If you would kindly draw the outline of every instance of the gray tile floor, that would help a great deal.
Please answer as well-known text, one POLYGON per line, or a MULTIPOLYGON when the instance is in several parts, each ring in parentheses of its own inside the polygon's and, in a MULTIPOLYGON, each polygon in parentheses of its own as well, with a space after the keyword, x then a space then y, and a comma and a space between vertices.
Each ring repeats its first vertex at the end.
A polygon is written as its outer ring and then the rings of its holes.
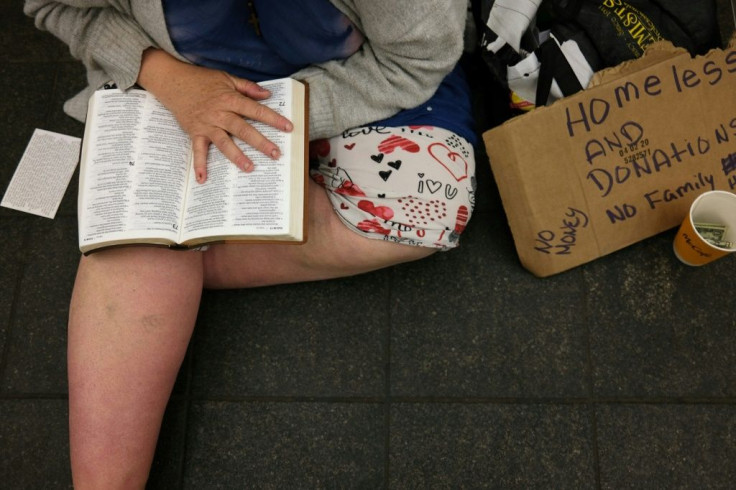
MULTIPOLYGON (((460 249, 419 262, 348 279, 251 290, 206 293, 195 334, 164 421, 149 488, 189 488, 733 488, 736 481, 736 323, 733 301, 734 256, 702 268, 685 268, 671 255, 672 230, 564 274, 541 280, 521 269, 488 166, 480 151, 478 207, 460 249)), ((0 487, 11 489, 69 488, 65 356, 67 306, 77 262, 74 180, 56 219, 49 220, 0 208, 0 232, 5 244, 0 260, 0 487)), ((0 188, 3 192, 35 127, 81 136, 82 126, 62 114, 60 103, 84 85, 83 70, 50 35, 36 31, 16 2, 1 2, 0 13, 0 188)), ((728 0, 720 2, 724 34, 732 31, 728 0)))

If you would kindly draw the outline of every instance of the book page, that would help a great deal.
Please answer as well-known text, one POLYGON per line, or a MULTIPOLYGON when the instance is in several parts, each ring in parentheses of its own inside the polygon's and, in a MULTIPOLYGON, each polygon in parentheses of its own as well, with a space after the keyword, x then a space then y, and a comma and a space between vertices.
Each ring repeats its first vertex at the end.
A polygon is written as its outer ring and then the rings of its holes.
POLYGON ((178 232, 179 213, 188 167, 189 141, 172 116, 151 94, 141 90, 122 91, 115 89, 95 92, 91 103, 84 143, 82 172, 80 176, 79 229, 81 246, 102 241, 156 238, 175 240, 178 232))
MULTIPOLYGON (((291 198, 290 188, 292 155, 288 141, 289 135, 261 123, 249 121, 254 127, 278 146, 282 153, 280 160, 272 160, 241 141, 235 140, 241 149, 254 163, 254 170, 249 173, 242 172, 212 145, 208 157, 208 180, 203 184, 198 184, 192 174, 189 179, 190 186, 187 206, 185 212, 185 222, 181 240, 184 241, 208 236, 257 235, 284 235, 289 233, 291 198)), ((264 104, 291 119, 291 86, 284 81, 263 83, 273 94, 264 104)))
POLYGON ((5 207, 49 218, 54 218, 79 160, 81 139, 36 128, 0 204, 5 207))
POLYGON ((189 170, 189 156, 191 148, 189 137, 180 127, 174 117, 159 101, 149 94, 144 111, 145 124, 139 134, 139 149, 136 155, 135 164, 136 168, 134 186, 131 198, 131 203, 134 209, 129 224, 130 229, 153 231, 179 231, 180 212, 189 170))

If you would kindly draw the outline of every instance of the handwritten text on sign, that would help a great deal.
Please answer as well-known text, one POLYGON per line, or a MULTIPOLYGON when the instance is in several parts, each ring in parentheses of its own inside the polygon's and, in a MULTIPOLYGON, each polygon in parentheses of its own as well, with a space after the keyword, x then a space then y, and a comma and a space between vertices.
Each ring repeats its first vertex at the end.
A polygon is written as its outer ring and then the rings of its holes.
MULTIPOLYGON (((643 191, 637 201, 618 203, 605 209, 605 218, 612 224, 632 219, 685 197, 691 197, 703 191, 715 189, 717 173, 723 173, 731 190, 736 189, 736 113, 727 116, 722 120, 714 120, 712 126, 701 128, 698 134, 691 134, 686 138, 661 142, 663 121, 651 122, 651 114, 637 116, 636 101, 668 94, 687 93, 697 87, 701 90, 726 84, 736 92, 736 48, 723 52, 722 64, 708 58, 697 58, 690 69, 673 63, 667 70, 649 75, 637 83, 628 79, 613 87, 609 97, 598 96, 565 108, 565 126, 568 136, 572 139, 587 137, 581 148, 581 160, 587 163, 586 182, 602 200, 620 187, 625 187, 653 175, 675 172, 685 175, 681 182, 667 187, 656 187, 656 179, 652 180, 655 184, 643 191), (601 136, 600 128, 611 126, 611 115, 618 110, 632 117, 601 136), (692 165, 691 173, 687 170, 688 164, 702 157, 721 163, 720 169, 712 166, 692 165), (658 142, 652 138, 655 134, 659 135, 658 142), (589 138, 594 130, 598 136, 589 138)), ((562 233, 544 229, 537 234, 534 249, 546 254, 569 255, 578 239, 577 228, 563 227, 562 233)), ((586 213, 571 206, 564 220, 585 216, 585 227, 588 220, 586 213)))

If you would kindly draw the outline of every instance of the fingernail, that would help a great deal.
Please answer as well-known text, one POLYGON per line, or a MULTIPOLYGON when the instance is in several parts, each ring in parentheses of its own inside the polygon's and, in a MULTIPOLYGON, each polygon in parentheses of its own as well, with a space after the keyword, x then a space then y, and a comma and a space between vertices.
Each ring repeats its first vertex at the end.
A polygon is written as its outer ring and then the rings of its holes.
POLYGON ((243 156, 242 156, 236 160, 236 164, 241 170, 245 172, 249 172, 252 168, 253 166, 252 162, 243 156))
POLYGON ((293 129, 293 124, 291 122, 287 122, 284 127, 284 130, 287 131, 292 131, 293 129))
POLYGON ((204 181, 204 177, 203 172, 199 171, 198 171, 196 175, 196 179, 198 183, 202 184, 204 181))
POLYGON ((276 159, 280 158, 281 154, 279 150, 278 149, 274 149, 273 151, 272 149, 271 155, 272 159, 276 160, 276 159))

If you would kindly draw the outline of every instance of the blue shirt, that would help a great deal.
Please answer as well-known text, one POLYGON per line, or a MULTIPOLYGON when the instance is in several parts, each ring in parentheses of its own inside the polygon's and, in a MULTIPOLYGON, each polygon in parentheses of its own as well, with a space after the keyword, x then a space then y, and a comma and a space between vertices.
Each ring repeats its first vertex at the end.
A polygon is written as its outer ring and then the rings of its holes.
MULTIPOLYGON (((163 4, 169 34, 177 51, 188 60, 198 65, 219 69, 240 77, 256 81, 285 77, 309 65, 348 57, 359 49, 364 40, 363 36, 343 14, 327 0, 220 0, 216 2, 201 0, 164 0, 163 4)), ((432 98, 418 107, 401 111, 389 118, 370 124, 383 126, 428 125, 445 128, 462 136, 472 144, 476 142, 468 87, 461 69, 457 66, 444 80, 432 98)))

